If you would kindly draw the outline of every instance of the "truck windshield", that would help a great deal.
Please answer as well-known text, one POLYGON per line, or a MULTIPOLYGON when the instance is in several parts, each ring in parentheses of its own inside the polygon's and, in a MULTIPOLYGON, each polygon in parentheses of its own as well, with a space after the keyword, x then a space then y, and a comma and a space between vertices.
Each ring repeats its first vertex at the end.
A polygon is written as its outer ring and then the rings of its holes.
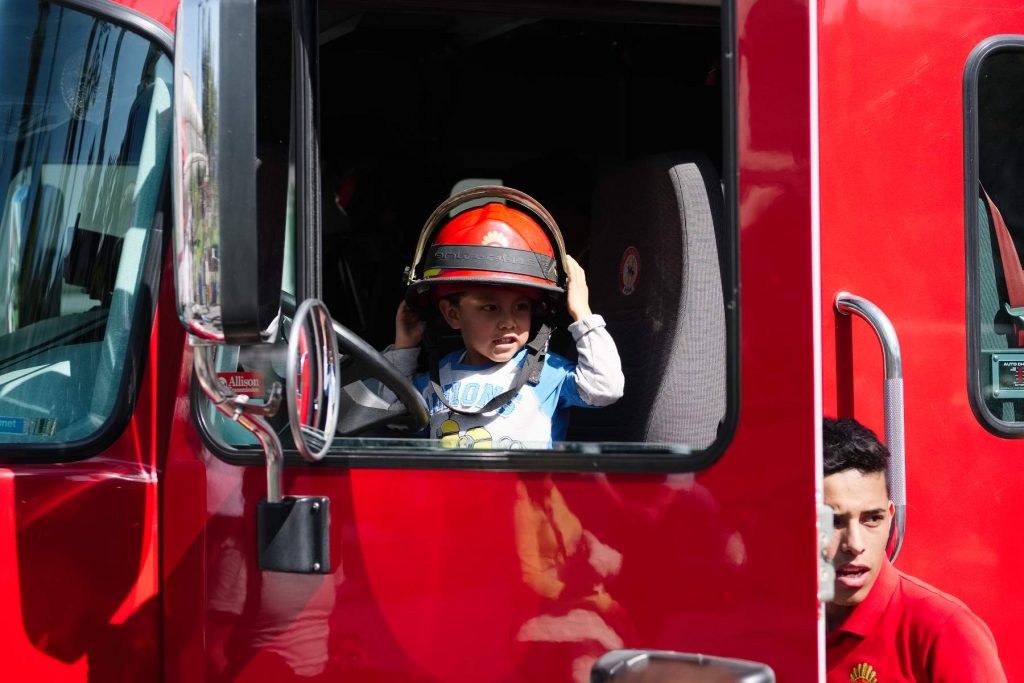
POLYGON ((0 375, 0 444, 79 443, 103 431, 124 398, 131 398, 125 371, 133 325, 146 324, 152 319, 138 320, 140 298, 151 299, 152 292, 143 292, 142 270, 153 224, 162 195, 171 130, 171 61, 157 45, 117 24, 55 4, 0 0, 0 375))

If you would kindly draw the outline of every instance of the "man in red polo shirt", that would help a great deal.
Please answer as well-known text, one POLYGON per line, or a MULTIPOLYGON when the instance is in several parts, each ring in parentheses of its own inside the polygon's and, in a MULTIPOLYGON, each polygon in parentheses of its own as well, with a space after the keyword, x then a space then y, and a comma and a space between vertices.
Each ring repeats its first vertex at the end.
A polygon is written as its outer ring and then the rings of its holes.
POLYGON ((895 569, 887 557, 886 548, 894 507, 889 498, 885 476, 888 451, 875 434, 852 419, 823 420, 824 481, 824 502, 834 510, 836 528, 826 554, 836 569, 834 600, 826 605, 827 635, 827 682, 832 683, 954 682, 998 683, 1006 680, 989 627, 961 601, 895 569))

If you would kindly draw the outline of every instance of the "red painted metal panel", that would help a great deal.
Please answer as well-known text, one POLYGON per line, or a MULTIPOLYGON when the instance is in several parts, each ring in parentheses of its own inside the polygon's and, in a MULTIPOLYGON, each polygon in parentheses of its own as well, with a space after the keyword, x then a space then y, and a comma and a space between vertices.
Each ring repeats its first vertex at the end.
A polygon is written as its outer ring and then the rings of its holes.
POLYGON ((992 436, 977 423, 967 400, 966 367, 962 80, 967 55, 983 38, 1000 33, 1024 33, 1024 9, 1015 1, 946 3, 862 1, 823 3, 820 30, 822 275, 823 287, 824 407, 827 414, 852 414, 882 433, 883 422, 881 353, 871 331, 862 321, 838 320, 829 307, 836 291, 847 290, 870 299, 887 313, 899 334, 904 358, 908 517, 906 538, 899 567, 961 598, 991 625, 1010 680, 1024 678, 1024 663, 1018 626, 1024 612, 1005 592, 1014 583, 1020 556, 1011 543, 1017 501, 1024 493, 1024 481, 1017 475, 1021 443, 992 436))
MULTIPOLYGON (((84 676, 154 678, 161 661, 155 635, 163 628, 163 674, 167 680, 582 680, 595 657, 619 646, 662 648, 763 660, 784 680, 813 680, 818 666, 814 505, 814 390, 808 5, 804 1, 762 0, 739 3, 739 144, 742 311, 740 426, 723 459, 700 475, 559 475, 476 472, 295 469, 285 475, 286 493, 330 496, 332 503, 332 567, 328 576, 261 573, 256 566, 254 509, 266 486, 263 468, 228 465, 204 450, 188 410, 189 357, 171 304, 168 273, 141 396, 132 425, 104 456, 70 468, 26 467, 0 477, 0 526, 3 643, 16 643, 15 659, 26 675, 76 681, 84 676)), ((168 3, 132 3, 170 26, 168 3)))
POLYGON ((254 509, 266 485, 263 468, 227 465, 202 448, 185 404, 188 375, 183 370, 164 486, 165 671, 168 679, 249 680, 583 680, 593 659, 612 647, 653 647, 749 658, 770 663, 783 680, 812 680, 818 672, 814 487, 814 391, 808 6, 804 3, 761 0, 739 5, 739 131, 742 309, 742 385, 740 430, 722 460, 699 475, 558 475, 479 472, 294 469, 286 472, 284 491, 296 495, 328 495, 332 500, 332 567, 327 577, 261 573, 256 566, 254 509))
POLYGON ((177 0, 111 0, 137 11, 157 21, 165 26, 172 31, 174 30, 178 4, 177 0))
MULTIPOLYGON (((0 470, 0 642, 4 643, 4 675, 10 680, 80 681, 91 680, 156 680, 161 670, 158 473, 166 446, 176 396, 166 375, 175 373, 183 334, 173 327, 173 301, 167 300, 161 311, 172 311, 170 318, 159 312, 134 416, 120 438, 99 456, 81 462, 65 464, 12 465, 0 470)), ((173 280, 169 270, 163 274, 165 284, 173 280)), ((164 295, 173 294, 169 284, 164 295)))

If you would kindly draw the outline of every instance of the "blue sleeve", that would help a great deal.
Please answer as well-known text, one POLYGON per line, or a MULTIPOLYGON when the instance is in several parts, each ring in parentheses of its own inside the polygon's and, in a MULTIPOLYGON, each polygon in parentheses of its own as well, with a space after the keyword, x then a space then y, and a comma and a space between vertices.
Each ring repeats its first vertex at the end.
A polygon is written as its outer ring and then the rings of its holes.
POLYGON ((545 365, 538 388, 538 392, 553 401, 552 410, 556 411, 575 406, 582 407, 593 407, 581 397, 576 384, 576 365, 559 354, 549 353, 545 360, 545 365))

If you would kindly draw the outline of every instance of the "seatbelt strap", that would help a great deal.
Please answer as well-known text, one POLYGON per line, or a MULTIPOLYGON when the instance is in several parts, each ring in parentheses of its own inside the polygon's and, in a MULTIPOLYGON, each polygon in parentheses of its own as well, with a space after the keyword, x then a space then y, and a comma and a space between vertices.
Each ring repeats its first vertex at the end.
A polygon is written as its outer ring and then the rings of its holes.
POLYGON ((491 399, 478 411, 455 408, 446 400, 439 376, 439 360, 437 356, 437 344, 429 339, 427 343, 430 383, 433 393, 449 411, 463 415, 478 415, 487 413, 499 408, 512 400, 522 387, 528 383, 535 386, 539 383, 547 351, 548 343, 553 330, 548 324, 542 324, 535 335, 525 346, 527 353, 509 389, 491 399))
POLYGON ((1000 211, 983 187, 982 191, 992 218, 1009 301, 1003 305, 1012 318, 1017 335, 1017 347, 1024 347, 1024 271, 1011 235, 1000 211))

